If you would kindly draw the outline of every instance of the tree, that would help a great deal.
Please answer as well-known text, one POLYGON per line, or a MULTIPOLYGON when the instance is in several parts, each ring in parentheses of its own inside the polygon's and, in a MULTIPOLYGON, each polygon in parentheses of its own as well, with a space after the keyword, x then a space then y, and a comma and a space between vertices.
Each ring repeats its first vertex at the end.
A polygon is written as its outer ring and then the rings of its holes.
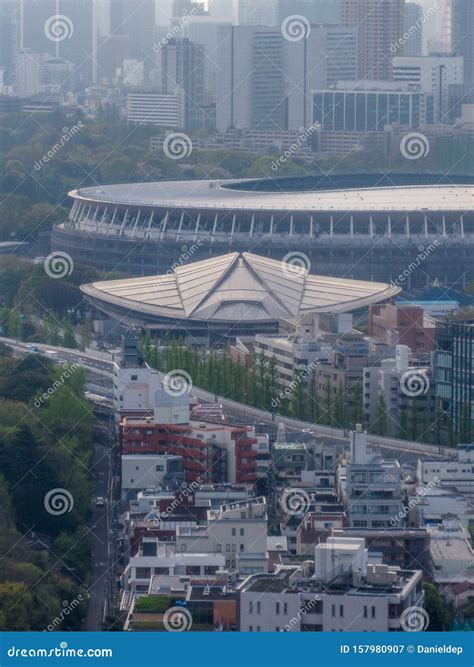
POLYGON ((439 631, 447 631, 451 628, 453 620, 453 614, 447 607, 444 599, 434 584, 426 582, 422 585, 425 592, 425 608, 429 617, 429 625, 427 630, 432 632, 439 631))

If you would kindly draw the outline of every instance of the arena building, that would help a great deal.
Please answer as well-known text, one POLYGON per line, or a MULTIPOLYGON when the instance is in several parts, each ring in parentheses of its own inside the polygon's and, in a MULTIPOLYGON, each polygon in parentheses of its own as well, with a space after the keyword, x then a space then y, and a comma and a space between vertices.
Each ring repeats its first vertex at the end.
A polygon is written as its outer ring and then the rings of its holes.
POLYGON ((204 344, 241 336, 253 336, 258 333, 277 333, 281 322, 304 322, 306 317, 321 314, 351 311, 394 297, 401 289, 386 284, 349 280, 312 275, 299 266, 247 253, 235 252, 179 267, 165 275, 98 282, 81 286, 81 290, 96 308, 122 324, 139 326, 162 338, 177 337, 204 344))
POLYGON ((366 280, 393 281, 403 274, 403 288, 425 286, 436 280, 440 283, 463 286, 473 277, 474 212, 474 177, 432 174, 377 174, 319 176, 252 180, 163 182, 105 186, 80 189, 70 192, 73 203, 68 220, 53 229, 52 250, 68 252, 74 260, 105 270, 118 270, 137 276, 164 273, 176 264, 199 260, 232 252, 249 252, 280 260, 289 252, 302 252, 309 258, 310 270, 319 274, 366 280), (406 269, 421 265, 421 270, 406 269))

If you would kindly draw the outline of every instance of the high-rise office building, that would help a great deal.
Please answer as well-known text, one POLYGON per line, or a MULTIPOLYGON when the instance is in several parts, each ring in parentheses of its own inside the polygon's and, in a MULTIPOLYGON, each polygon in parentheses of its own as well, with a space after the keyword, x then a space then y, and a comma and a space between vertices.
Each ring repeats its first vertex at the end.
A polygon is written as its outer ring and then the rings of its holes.
POLYGON ((203 119, 204 89, 204 64, 205 56, 203 47, 187 38, 173 38, 163 45, 160 51, 162 83, 161 87, 164 94, 174 94, 177 89, 182 89, 184 93, 185 107, 185 125, 189 128, 198 128, 202 126, 203 119))
POLYGON ((340 24, 341 20, 341 0, 279 0, 279 22, 281 22, 289 16, 298 15, 303 16, 312 24, 340 24))
POLYGON ((422 23, 423 10, 421 6, 412 2, 407 2, 405 6, 404 25, 404 35, 409 36, 404 39, 403 50, 402 54, 406 56, 422 56, 423 40, 423 21, 422 23))
POLYGON ((154 45, 156 14, 156 5, 154 0, 112 0, 110 7, 110 22, 112 35, 126 35, 129 39, 129 54, 131 58, 144 62, 146 72, 154 66, 154 45))
POLYGON ((20 26, 20 4, 19 0, 3 0, 0 4, 0 68, 3 68, 3 85, 12 85, 15 76, 16 60, 17 54, 19 50, 20 26))
POLYGON ((397 56, 393 59, 393 80, 419 87, 421 91, 434 93, 436 102, 436 117, 441 122, 449 122, 448 115, 450 111, 450 96, 451 86, 463 84, 463 59, 459 57, 453 57, 446 55, 422 56, 417 57, 397 56))
POLYGON ((283 39, 280 26, 227 26, 219 28, 217 60, 219 67, 217 80, 216 121, 218 131, 225 131, 230 128, 244 129, 275 130, 286 129, 286 114, 285 45, 287 41, 283 39))
POLYGON ((456 442, 471 443, 474 433, 474 321, 458 320, 460 321, 436 322, 436 333, 435 371, 437 404, 437 418, 436 425, 441 442, 456 442))
POLYGON ((474 87, 474 4, 473 0, 452 0, 452 47, 454 54, 464 57, 464 80, 468 87, 474 87))
POLYGON ((97 43, 97 32, 94 25, 94 6, 90 0, 22 0, 22 15, 23 19, 21 28, 22 42, 21 47, 35 53, 46 53, 73 63, 75 85, 76 89, 83 89, 92 83, 96 59, 97 43))
POLYGON ((343 25, 353 27, 357 27, 359 43, 359 78, 366 80, 390 80, 392 76, 392 69, 393 45, 398 44, 404 29, 404 10, 405 0, 342 0, 341 12, 343 25))
POLYGON ((287 130, 297 130, 311 126, 312 91, 334 85, 341 80, 355 80, 357 76, 357 31, 352 28, 347 28, 335 25, 319 26, 314 25, 305 39, 293 42, 284 40, 284 45, 286 56, 288 80, 286 93, 287 97, 287 130))
POLYGON ((278 0, 238 0, 238 25, 263 25, 272 26, 277 25, 279 21, 278 0))

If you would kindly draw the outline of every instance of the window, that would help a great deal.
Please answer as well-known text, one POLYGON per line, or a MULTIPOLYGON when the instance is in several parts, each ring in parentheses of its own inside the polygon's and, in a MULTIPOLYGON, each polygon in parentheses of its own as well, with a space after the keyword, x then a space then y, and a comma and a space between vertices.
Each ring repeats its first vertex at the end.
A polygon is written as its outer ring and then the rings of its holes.
POLYGON ((344 616, 344 606, 342 605, 340 605, 339 610, 339 614, 341 618, 344 616))
POLYGON ((247 613, 252 614, 253 614, 253 601, 249 601, 249 612, 247 613))
POLYGON ((276 604, 276 614, 279 615, 280 613, 280 604, 278 601, 276 604))
POLYGON ((367 613, 367 606, 364 606, 363 609, 363 614, 364 618, 367 618, 368 614, 367 613))
POLYGON ((259 601, 257 601, 257 614, 260 614, 261 612, 261 602, 259 601))
POLYGON ((139 579, 145 579, 150 578, 151 574, 151 569, 149 568, 137 567, 136 570, 136 578, 139 579))
POLYGON ((332 618, 335 618, 336 614, 336 605, 332 604, 331 609, 331 614, 332 618))
POLYGON ((241 552, 244 551, 244 544, 240 544, 240 550, 241 552))
POLYGON ((372 619, 375 619, 376 615, 376 610, 375 606, 372 606, 371 609, 371 615, 372 619))
POLYGON ((232 528, 232 536, 236 536, 236 528, 232 528))
POLYGON ((240 528, 240 536, 244 536, 244 528, 240 528))
POLYGON ((251 624, 249 627, 249 632, 253 632, 253 627, 251 624))
POLYGON ((131 381, 137 381, 137 376, 136 374, 132 374, 131 377, 131 381))
POLYGON ((154 570, 154 574, 157 575, 168 575, 169 573, 169 568, 167 567, 155 567, 154 570))
POLYGON ((220 543, 219 542, 216 546, 216 549, 218 553, 221 553, 222 549, 222 547, 220 543))
POLYGON ((261 630, 261 626, 257 626, 256 629, 257 632, 260 632, 261 630))
POLYGON ((234 544, 230 545, 232 546, 232 552, 235 553, 236 551, 236 545, 234 544))
POLYGON ((226 544, 226 552, 230 552, 230 544, 226 544))
POLYGON ((164 465, 156 465, 156 470, 157 472, 164 471, 164 465))

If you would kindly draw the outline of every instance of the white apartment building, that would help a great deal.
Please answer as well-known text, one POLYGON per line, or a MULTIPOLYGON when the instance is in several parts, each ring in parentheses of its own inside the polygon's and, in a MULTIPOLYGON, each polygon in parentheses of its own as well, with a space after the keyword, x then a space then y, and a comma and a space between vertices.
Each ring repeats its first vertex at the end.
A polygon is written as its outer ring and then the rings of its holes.
POLYGON ((127 96, 126 111, 126 118, 128 123, 149 124, 171 129, 176 128, 183 128, 185 124, 185 106, 184 93, 182 89, 178 89, 172 94, 166 94, 149 91, 145 91, 129 92, 127 96))
POLYGON ((137 555, 131 557, 123 575, 124 589, 139 595, 145 595, 149 593, 169 592, 172 590, 176 592, 185 592, 192 580, 205 581, 213 581, 217 578, 226 576, 224 555, 216 553, 180 553, 172 545, 161 543, 156 538, 145 538, 137 555))
POLYGON ((267 532, 267 510, 265 498, 258 498, 247 501, 243 501, 222 506, 219 510, 209 510, 207 514, 207 525, 194 528, 177 528, 176 547, 178 552, 183 553, 205 552, 215 554, 221 554, 225 559, 226 568, 244 574, 268 571, 267 532))
POLYGON ((417 467, 417 475, 419 483, 424 486, 429 484, 435 483, 441 487, 455 489, 461 493, 474 493, 474 444, 458 446, 456 459, 436 460, 418 460, 417 467))
POLYGON ((368 453, 367 448, 367 433, 359 429, 351 433, 351 461, 347 464, 346 475, 346 503, 350 526, 360 528, 390 528, 393 524, 393 517, 402 516, 404 503, 402 470, 398 461, 383 461, 378 453, 368 453))
POLYGON ((427 424, 434 419, 434 383, 430 381, 431 369, 429 365, 418 365, 414 367, 410 348, 405 345, 397 345, 395 358, 381 360, 380 366, 369 367, 363 368, 363 404, 366 423, 372 424, 376 417, 381 396, 383 396, 386 418, 388 435, 398 435, 403 412, 414 406, 417 412, 425 417, 427 424), (412 381, 414 385, 414 393, 410 395, 412 391, 412 381))
POLYGON ((51 56, 46 53, 37 53, 27 49, 21 51, 17 54, 16 67, 16 78, 15 93, 20 97, 29 97, 34 95, 43 90, 43 83, 44 77, 43 68, 44 64, 51 56))
POLYGON ((474 552, 468 530, 462 525, 456 516, 451 515, 444 518, 441 524, 427 526, 430 538, 430 553, 433 565, 433 577, 436 582, 445 586, 467 581, 474 584, 474 552))
POLYGON ((314 552, 314 562, 296 566, 283 566, 274 574, 249 576, 239 587, 240 630, 257 632, 344 631, 400 631, 400 617, 404 609, 413 606, 423 606, 422 573, 417 570, 403 570, 377 562, 369 562, 364 538, 329 538, 326 543, 317 545, 314 552))
POLYGON ((136 455, 134 454, 125 454, 121 456, 122 486, 122 493, 126 494, 131 491, 144 490, 150 488, 157 488, 162 487, 171 482, 173 478, 181 478, 184 483, 184 474, 182 471, 182 457, 173 455, 153 454, 136 455))

